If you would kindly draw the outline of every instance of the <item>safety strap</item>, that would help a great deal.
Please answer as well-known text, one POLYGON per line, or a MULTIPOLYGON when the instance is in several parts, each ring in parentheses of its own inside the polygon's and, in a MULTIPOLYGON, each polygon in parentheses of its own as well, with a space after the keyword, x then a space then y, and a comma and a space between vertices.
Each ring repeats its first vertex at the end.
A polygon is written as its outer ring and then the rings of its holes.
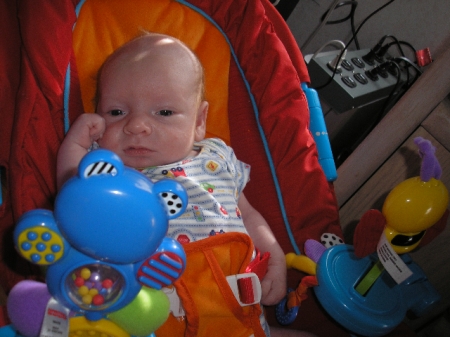
MULTIPOLYGON (((258 291, 261 287, 260 283, 267 272, 268 264, 270 256, 269 252, 264 253, 261 257, 260 251, 257 251, 256 257, 252 260, 245 270, 246 274, 232 275, 237 277, 237 282, 239 290, 238 298, 237 298, 241 305, 251 305, 259 302, 261 298, 258 291)), ((233 287, 230 283, 230 286, 233 290, 233 287)))

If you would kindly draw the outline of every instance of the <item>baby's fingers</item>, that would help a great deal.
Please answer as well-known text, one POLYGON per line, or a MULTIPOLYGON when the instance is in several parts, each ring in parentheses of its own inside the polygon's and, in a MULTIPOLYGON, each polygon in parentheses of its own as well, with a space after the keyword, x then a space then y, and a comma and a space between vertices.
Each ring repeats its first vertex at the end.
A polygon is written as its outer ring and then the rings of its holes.
POLYGON ((101 138, 102 137, 105 130, 106 124, 105 126, 105 121, 101 116, 95 115, 99 118, 93 118, 91 119, 89 125, 88 123, 89 129, 89 134, 92 140, 97 140, 101 138))
POLYGON ((279 303, 283 299, 286 294, 286 288, 283 284, 278 282, 274 282, 270 279, 264 278, 261 284, 262 290, 262 298, 261 303, 264 305, 274 305, 279 303))

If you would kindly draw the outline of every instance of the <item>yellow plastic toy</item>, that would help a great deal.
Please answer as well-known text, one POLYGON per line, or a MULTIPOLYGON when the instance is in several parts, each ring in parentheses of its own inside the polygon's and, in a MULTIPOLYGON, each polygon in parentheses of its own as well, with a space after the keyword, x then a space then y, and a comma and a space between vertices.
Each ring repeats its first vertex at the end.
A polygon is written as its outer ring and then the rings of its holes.
POLYGON ((396 252, 399 254, 407 252, 416 248, 424 234, 425 230, 437 223, 444 213, 447 208, 449 197, 448 192, 442 181, 432 178, 428 181, 424 181, 419 177, 415 177, 406 180, 395 187, 387 197, 383 206, 382 212, 386 219, 387 225, 385 229, 386 236, 396 252), (405 240, 399 239, 399 236, 406 236, 410 239, 405 240))

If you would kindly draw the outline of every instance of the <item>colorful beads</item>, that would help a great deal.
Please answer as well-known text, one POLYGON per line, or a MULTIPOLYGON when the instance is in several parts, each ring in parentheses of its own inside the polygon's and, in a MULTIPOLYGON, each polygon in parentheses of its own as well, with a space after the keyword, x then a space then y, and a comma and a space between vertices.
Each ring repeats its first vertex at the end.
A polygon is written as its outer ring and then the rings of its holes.
POLYGON ((87 268, 83 268, 81 271, 80 275, 84 280, 88 280, 89 279, 91 275, 91 271, 87 268))
POLYGON ((112 287, 113 285, 113 281, 109 279, 106 279, 102 282, 102 286, 106 289, 108 289, 112 287))
POLYGON ((77 300, 79 305, 83 307, 102 306, 113 299, 109 298, 118 292, 116 288, 120 287, 121 282, 117 280, 117 276, 112 276, 110 267, 103 268, 101 265, 93 265, 88 267, 86 266, 76 269, 72 274, 69 282, 72 293, 77 300))
POLYGON ((97 306, 103 305, 104 303, 104 297, 102 295, 98 294, 96 294, 92 299, 92 303, 97 306))
POLYGON ((90 289, 86 286, 84 285, 78 288, 78 293, 79 295, 84 296, 88 294, 89 290, 90 289))

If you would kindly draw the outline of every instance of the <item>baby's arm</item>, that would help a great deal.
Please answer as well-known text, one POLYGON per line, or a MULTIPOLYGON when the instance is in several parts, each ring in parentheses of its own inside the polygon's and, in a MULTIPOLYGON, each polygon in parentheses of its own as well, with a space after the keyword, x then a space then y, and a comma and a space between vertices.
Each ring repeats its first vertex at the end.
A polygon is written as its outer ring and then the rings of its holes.
POLYGON ((241 194, 238 205, 242 215, 245 226, 255 246, 261 253, 270 252, 270 256, 267 274, 263 279, 262 284, 262 299, 261 303, 265 305, 273 305, 278 303, 283 299, 286 294, 286 275, 287 271, 284 253, 276 239, 268 224, 259 212, 254 209, 243 194, 241 194))
POLYGON ((86 155, 93 142, 101 138, 105 129, 105 122, 102 116, 91 113, 86 113, 79 116, 71 126, 60 147, 57 159, 57 185, 59 190, 64 183, 66 181, 76 174, 79 163, 84 155, 86 155))

